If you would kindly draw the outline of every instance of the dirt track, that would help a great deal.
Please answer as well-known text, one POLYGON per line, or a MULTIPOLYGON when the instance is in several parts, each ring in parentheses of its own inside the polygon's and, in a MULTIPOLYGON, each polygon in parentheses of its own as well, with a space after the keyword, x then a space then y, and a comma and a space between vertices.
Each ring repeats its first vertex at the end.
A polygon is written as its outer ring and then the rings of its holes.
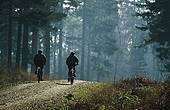
POLYGON ((72 85, 68 84, 67 81, 63 80, 59 80, 61 81, 43 81, 39 83, 35 82, 32 83, 20 84, 16 86, 11 87, 0 91, 0 110, 33 110, 38 108, 42 108, 43 107, 42 106, 47 106, 44 104, 51 103, 59 103, 59 102, 64 95, 68 93, 72 90, 78 86, 82 86, 80 85, 85 84, 87 83, 84 81, 78 81, 78 80, 72 85), (40 106, 42 107, 38 107, 36 106, 40 106))

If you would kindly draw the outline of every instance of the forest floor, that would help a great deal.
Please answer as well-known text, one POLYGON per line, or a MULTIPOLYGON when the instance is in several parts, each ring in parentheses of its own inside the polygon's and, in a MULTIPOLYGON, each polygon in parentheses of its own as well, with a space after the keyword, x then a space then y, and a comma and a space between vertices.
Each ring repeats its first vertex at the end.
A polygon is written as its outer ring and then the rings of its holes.
MULTIPOLYGON (((63 101, 68 94, 69 96, 69 93, 76 88, 78 88, 83 85, 87 85, 91 82, 82 81, 78 80, 77 79, 73 85, 71 85, 65 80, 60 80, 58 81, 43 81, 39 83, 35 82, 28 83, 22 84, 18 84, 14 86, 12 86, 6 87, 1 90, 0 91, 0 110, 27 110, 42 109, 40 110, 51 108, 49 104, 55 104, 57 108, 58 107, 59 107, 62 102, 59 101, 63 101)), ((58 109, 56 108, 52 107, 54 108, 52 109, 58 109)))
POLYGON ((91 81, 87 81, 75 80, 75 84, 71 85, 65 80, 59 80, 43 81, 39 83, 37 81, 25 82, 13 83, 5 85, 0 84, 0 110, 169 110, 170 105, 169 101, 170 97, 170 93, 169 86, 166 85, 166 83, 158 83, 154 81, 143 79, 136 85, 134 82, 138 81, 135 79, 130 79, 128 80, 121 81, 116 84, 110 83, 102 83, 91 81))

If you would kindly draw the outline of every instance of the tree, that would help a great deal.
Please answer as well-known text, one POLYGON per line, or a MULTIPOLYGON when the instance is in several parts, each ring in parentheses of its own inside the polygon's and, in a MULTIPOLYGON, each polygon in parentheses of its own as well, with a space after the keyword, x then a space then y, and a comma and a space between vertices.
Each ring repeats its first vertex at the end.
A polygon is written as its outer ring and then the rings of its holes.
POLYGON ((7 26, 7 30, 4 30, 8 33, 7 36, 7 57, 8 55, 7 61, 8 63, 7 64, 9 69, 11 68, 12 64, 12 24, 13 10, 14 4, 13 6, 13 1, 9 0, 10 1, 6 1, 2 0, 0 7, 0 13, 2 14, 2 18, 3 20, 5 16, 7 19, 8 20, 4 22, 6 23, 2 23, 0 24, 5 24, 7 26))
POLYGON ((84 73, 85 69, 84 71, 85 65, 84 66, 85 62, 85 48, 86 36, 87 30, 86 32, 87 19, 86 12, 87 4, 87 0, 84 0, 83 3, 83 7, 82 16, 83 22, 82 26, 83 24, 82 29, 83 27, 82 32, 82 39, 81 43, 82 41, 81 50, 81 74, 80 78, 83 79, 84 79, 84 73))
MULTIPOLYGON (((116 43, 115 38, 114 32, 116 25, 117 27, 117 14, 118 16, 117 8, 116 4, 117 5, 116 1, 110 0, 106 2, 104 0, 101 0, 97 1, 88 1, 87 8, 87 13, 86 15, 88 19, 87 20, 87 24, 88 24, 86 28, 89 31, 85 34, 87 34, 87 39, 91 39, 89 40, 89 44, 87 44, 90 48, 90 57, 91 65, 93 70, 93 74, 96 73, 97 79, 98 81, 108 77, 110 73, 111 74, 112 74, 112 70, 110 68, 113 63, 113 62, 110 61, 111 56, 113 55, 116 50, 115 41, 116 43)), ((89 61, 88 64, 90 63, 89 61)))
POLYGON ((170 1, 168 0, 156 0, 154 1, 144 0, 144 2, 143 4, 139 4, 136 6, 141 7, 148 11, 139 12, 138 10, 137 15, 142 17, 143 19, 147 21, 147 25, 145 26, 140 26, 136 28, 146 31, 144 30, 149 30, 150 34, 149 35, 149 39, 148 37, 145 41, 145 44, 156 43, 155 46, 156 51, 160 54, 156 55, 161 59, 164 64, 164 65, 168 72, 169 70, 170 72, 170 56, 170 41, 169 37, 170 31, 170 21, 169 23, 170 15, 169 9, 170 1))
MULTIPOLYGON (((46 53, 49 60, 48 65, 49 67, 50 65, 50 48, 51 44, 50 40, 51 36, 50 31, 51 33, 51 25, 55 23, 57 20, 57 22, 66 17, 67 14, 64 12, 60 12, 57 10, 61 7, 59 7, 59 4, 63 3, 70 7, 67 7, 67 11, 72 9, 74 7, 78 6, 78 4, 77 0, 71 0, 67 1, 63 0, 62 1, 52 0, 31 0, 27 1, 23 0, 7 0, 9 1, 2 0, 0 6, 0 11, 1 15, 0 22, 0 28, 3 28, 0 33, 1 39, 0 45, 3 45, 3 48, 0 48, 1 60, 7 58, 8 66, 11 67, 13 59, 11 58, 15 58, 15 54, 16 56, 16 67, 20 69, 20 62, 22 65, 23 70, 27 70, 27 66, 28 64, 32 64, 32 68, 33 64, 31 60, 34 54, 36 54, 37 49, 38 49, 37 45, 41 45, 42 46, 46 48, 46 53), (42 36, 47 36, 49 37, 45 37, 39 38, 40 34, 40 32, 42 36), (44 29, 48 29, 46 30, 46 34, 43 33, 44 29), (44 42, 47 38, 46 43, 42 43, 42 39, 44 42), (39 39, 41 40, 39 44, 38 43, 39 39), (9 42, 4 42, 4 40, 6 41, 7 40, 9 42), (15 44, 17 48, 15 50, 15 44), (16 25, 11 25, 13 24, 18 24, 16 25), (14 31, 17 30, 17 32, 14 31), (7 56, 9 57, 4 57, 7 56)), ((7 61, 3 60, 4 64, 7 61)), ((49 68, 48 71, 49 73, 49 68)))

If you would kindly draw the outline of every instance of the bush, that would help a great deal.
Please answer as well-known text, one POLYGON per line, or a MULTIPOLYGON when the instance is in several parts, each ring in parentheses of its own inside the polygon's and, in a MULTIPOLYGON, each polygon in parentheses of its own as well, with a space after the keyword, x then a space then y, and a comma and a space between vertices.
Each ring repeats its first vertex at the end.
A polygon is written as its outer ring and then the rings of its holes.
POLYGON ((81 95, 77 102, 72 108, 78 108, 81 110, 91 110, 139 110, 167 110, 169 109, 170 101, 170 92, 167 91, 170 89, 165 88, 164 84, 160 84, 154 81, 147 79, 142 79, 131 79, 123 81, 119 84, 115 85, 111 85, 107 84, 108 85, 102 85, 90 88, 83 89, 80 91, 79 91, 81 95), (141 86, 137 85, 138 86, 134 85, 134 81, 138 80, 140 84, 143 84, 141 86))
POLYGON ((0 66, 0 84, 10 83, 17 82, 22 81, 20 82, 27 81, 31 81, 36 80, 36 76, 33 74, 31 74, 24 72, 16 70, 15 68, 11 69, 12 71, 13 72, 9 72, 7 67, 5 66, 0 66))
POLYGON ((77 96, 81 97, 77 100, 77 102, 74 106, 72 110, 106 110, 119 110, 117 109, 124 110, 130 110, 138 108, 139 104, 140 104, 140 100, 137 96, 133 95, 131 95, 131 92, 124 91, 124 90, 120 88, 118 89, 114 88, 116 87, 112 85, 107 84, 109 85, 101 85, 94 87, 90 88, 86 89, 88 88, 79 91, 79 95, 77 96))
POLYGON ((140 76, 138 77, 137 77, 129 79, 124 80, 119 83, 123 86, 121 87, 125 87, 128 86, 128 88, 131 87, 138 87, 147 86, 152 84, 156 84, 157 82, 144 77, 140 76))

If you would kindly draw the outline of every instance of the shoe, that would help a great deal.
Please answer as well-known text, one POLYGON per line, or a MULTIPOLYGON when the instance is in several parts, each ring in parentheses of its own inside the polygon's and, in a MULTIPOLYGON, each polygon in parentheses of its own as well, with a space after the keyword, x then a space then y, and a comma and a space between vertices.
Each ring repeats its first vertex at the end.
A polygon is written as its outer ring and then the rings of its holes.
POLYGON ((68 78, 68 82, 70 82, 70 78, 68 78))

